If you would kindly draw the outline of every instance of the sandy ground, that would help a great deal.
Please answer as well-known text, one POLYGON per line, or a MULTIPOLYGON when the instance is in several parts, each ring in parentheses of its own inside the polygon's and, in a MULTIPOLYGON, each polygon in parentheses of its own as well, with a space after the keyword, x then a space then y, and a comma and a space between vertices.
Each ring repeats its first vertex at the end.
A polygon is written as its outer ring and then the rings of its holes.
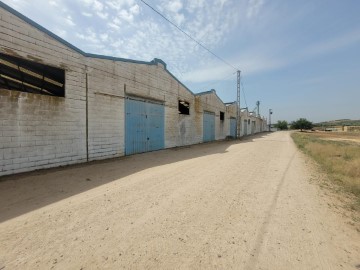
POLYGON ((302 154, 297 151, 287 131, 254 137, 242 142, 227 141, 138 155, 115 160, 21 175, 4 178, 0 185, 0 269, 324 269, 360 269, 360 233, 355 230, 327 205, 319 187, 310 181, 313 173, 309 168, 302 154))

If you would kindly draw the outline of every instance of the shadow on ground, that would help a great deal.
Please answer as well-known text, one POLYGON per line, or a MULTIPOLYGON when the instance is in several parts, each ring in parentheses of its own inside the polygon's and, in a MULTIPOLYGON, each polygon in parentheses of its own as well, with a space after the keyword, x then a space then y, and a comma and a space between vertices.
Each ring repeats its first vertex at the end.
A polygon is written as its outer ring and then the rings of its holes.
POLYGON ((238 144, 251 143, 256 139, 267 137, 270 133, 263 133, 236 140, 222 141, 169 149, 153 152, 118 158, 92 162, 82 164, 36 171, 32 172, 0 177, 0 223, 19 216, 45 206, 97 187, 147 169, 168 164, 215 154, 225 154, 230 146, 238 144))

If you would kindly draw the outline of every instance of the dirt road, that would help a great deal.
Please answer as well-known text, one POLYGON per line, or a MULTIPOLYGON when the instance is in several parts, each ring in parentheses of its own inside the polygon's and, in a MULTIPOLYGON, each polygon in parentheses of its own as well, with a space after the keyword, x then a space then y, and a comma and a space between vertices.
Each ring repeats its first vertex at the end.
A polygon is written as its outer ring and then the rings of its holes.
POLYGON ((309 181, 313 173, 308 167, 301 153, 297 151, 288 133, 278 132, 257 137, 240 142, 220 142, 133 156, 116 160, 22 175, 8 178, 0 183, 0 269, 324 269, 360 269, 360 235, 327 206, 320 189, 309 181))

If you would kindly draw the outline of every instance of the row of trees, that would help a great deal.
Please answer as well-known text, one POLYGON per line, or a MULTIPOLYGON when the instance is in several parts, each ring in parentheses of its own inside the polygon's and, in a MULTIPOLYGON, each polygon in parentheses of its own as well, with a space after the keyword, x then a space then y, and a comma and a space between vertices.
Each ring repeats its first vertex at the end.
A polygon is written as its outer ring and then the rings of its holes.
POLYGON ((313 123, 304 118, 301 118, 297 120, 290 123, 290 126, 288 122, 284 120, 284 121, 279 120, 275 125, 275 127, 281 130, 294 129, 307 130, 309 130, 313 128, 313 123))

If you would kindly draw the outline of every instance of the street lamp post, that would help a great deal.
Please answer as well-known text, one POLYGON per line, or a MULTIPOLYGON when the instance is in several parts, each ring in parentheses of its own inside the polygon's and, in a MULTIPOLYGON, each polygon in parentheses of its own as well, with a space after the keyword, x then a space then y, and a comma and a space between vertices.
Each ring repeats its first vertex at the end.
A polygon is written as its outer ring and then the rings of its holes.
POLYGON ((269 132, 271 132, 271 116, 273 112, 272 109, 269 109, 269 132))

